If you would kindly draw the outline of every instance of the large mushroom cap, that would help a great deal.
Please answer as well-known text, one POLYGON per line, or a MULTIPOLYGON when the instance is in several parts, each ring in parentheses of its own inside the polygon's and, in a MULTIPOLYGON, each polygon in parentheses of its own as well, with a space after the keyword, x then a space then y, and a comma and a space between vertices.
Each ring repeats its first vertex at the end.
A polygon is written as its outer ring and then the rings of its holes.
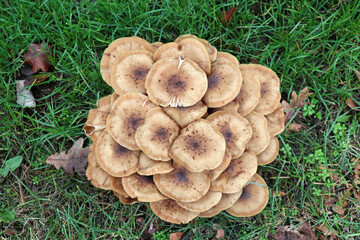
POLYGON ((172 161, 157 161, 152 159, 147 156, 142 152, 139 158, 139 162, 137 166, 137 170, 138 174, 150 176, 150 175, 161 174, 171 172, 174 168, 172 164, 172 161))
POLYGON ((178 224, 184 224, 189 222, 195 218, 199 215, 199 213, 193 212, 185 209, 179 206, 176 202, 176 201, 169 199, 165 199, 167 200, 163 200, 155 202, 150 202, 150 206, 153 212, 161 219, 168 222, 178 224))
POLYGON ((244 188, 242 193, 240 197, 236 203, 232 206, 226 210, 230 214, 237 217, 248 217, 253 216, 261 212, 265 208, 269 198, 269 191, 267 187, 266 183, 263 178, 259 174, 255 174, 250 183, 244 188))
POLYGON ((252 128, 253 132, 252 136, 250 140, 246 145, 246 149, 252 151, 256 154, 258 154, 265 150, 268 145, 270 141, 270 135, 268 129, 268 124, 266 118, 262 115, 256 112, 253 112, 244 117, 249 121, 249 122, 252 128))
POLYGON ((188 58, 183 59, 179 58, 165 58, 156 62, 151 69, 145 81, 145 88, 150 99, 155 103, 163 107, 171 106, 172 107, 186 107, 191 106, 199 102, 204 95, 207 89, 207 77, 203 70, 201 70, 195 62, 188 58))
POLYGON ((213 129, 210 122, 202 118, 191 123, 181 130, 180 135, 176 138, 171 147, 169 153, 170 156, 175 162, 193 172, 201 172, 205 170, 209 170, 214 169, 220 165, 224 158, 226 146, 224 137, 221 133, 213 129))
POLYGON ((197 201, 205 195, 209 189, 210 185, 210 179, 207 173, 203 172, 194 173, 189 171, 182 167, 178 167, 172 171, 168 173, 162 174, 158 174, 154 175, 154 181, 157 187, 160 191, 164 195, 175 200, 183 202, 188 202, 197 201))
POLYGON ((138 50, 125 53, 113 63, 111 70, 111 85, 116 93, 120 95, 129 92, 136 92, 144 94, 146 93, 145 86, 145 80, 148 73, 154 62, 152 58, 153 54, 151 52, 144 50, 138 50))
POLYGON ((112 42, 105 50, 101 60, 100 67, 100 71, 104 81, 111 86, 111 68, 116 59, 120 57, 125 53, 130 51, 139 50, 146 50, 154 53, 155 49, 151 45, 150 43, 143 39, 135 36, 131 37, 126 37, 120 38, 112 42))
POLYGON ((139 93, 127 93, 120 96, 114 103, 112 107, 112 110, 107 120, 107 129, 111 136, 120 144, 131 150, 139 150, 135 140, 135 134, 137 129, 144 121, 146 113, 152 108, 157 106, 150 101, 148 97, 139 93))
POLYGON ((233 55, 229 53, 225 52, 217 52, 217 56, 216 61, 217 62, 225 63, 234 65, 235 67, 239 67, 240 64, 239 63, 238 59, 233 55))

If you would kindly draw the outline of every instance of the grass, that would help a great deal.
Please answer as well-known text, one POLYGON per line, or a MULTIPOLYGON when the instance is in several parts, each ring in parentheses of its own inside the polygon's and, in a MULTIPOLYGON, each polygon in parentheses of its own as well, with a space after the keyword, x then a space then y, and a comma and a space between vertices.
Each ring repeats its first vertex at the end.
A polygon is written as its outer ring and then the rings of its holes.
MULTIPOLYGON (((224 229, 227 239, 267 239, 275 236, 276 229, 285 225, 299 225, 304 221, 309 221, 313 227, 323 225, 340 239, 360 239, 360 204, 354 193, 360 193, 359 183, 354 183, 355 172, 353 160, 360 157, 359 130, 359 113, 349 108, 344 101, 351 96, 359 105, 360 82, 353 71, 360 68, 360 30, 359 1, 277 1, 265 2, 210 1, 202 3, 191 1, 140 1, 113 3, 109 1, 62 1, 58 0, 40 1, 14 0, 1 2, 0 15, 0 26, 3 36, 0 40, 0 158, 3 162, 15 156, 23 156, 23 165, 0 181, 0 236, 5 239, 127 239, 150 238, 148 231, 150 225, 156 229, 155 239, 167 239, 171 232, 183 232, 186 239, 199 239, 214 238, 218 228, 224 229), (243 63, 258 63, 272 68, 282 80, 281 91, 283 100, 289 101, 292 92, 308 87, 314 94, 309 98, 312 102, 295 121, 304 125, 304 129, 298 133, 284 132, 279 137, 281 149, 276 162, 258 169, 272 190, 269 203, 261 214, 250 218, 239 219, 224 213, 209 219, 197 219, 186 225, 171 225, 160 220, 152 213, 147 204, 139 204, 127 206, 120 204, 112 193, 96 189, 81 175, 68 176, 64 172, 46 164, 46 157, 70 148, 73 142, 84 135, 82 129, 89 110, 95 107, 97 99, 111 93, 111 89, 101 80, 99 61, 104 50, 109 43, 119 37, 137 35, 151 42, 159 41, 166 42, 173 41, 178 35, 190 33, 206 39, 220 50, 232 53, 243 63), (16 104, 15 80, 21 77, 19 70, 24 61, 23 57, 29 43, 50 43, 56 55, 51 61, 55 68, 48 80, 32 88, 37 104, 36 108, 22 108, 16 104), (229 25, 223 26, 220 21, 222 11, 238 6, 229 25), (343 206, 343 214, 336 210, 336 206, 343 206)), ((323 231, 315 230, 318 236, 324 235, 323 231)))

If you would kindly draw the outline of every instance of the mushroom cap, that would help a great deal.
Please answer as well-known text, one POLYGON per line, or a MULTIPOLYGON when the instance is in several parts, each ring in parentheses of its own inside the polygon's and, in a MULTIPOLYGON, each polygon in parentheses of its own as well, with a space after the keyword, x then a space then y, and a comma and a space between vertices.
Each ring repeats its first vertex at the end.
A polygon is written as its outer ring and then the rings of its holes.
POLYGON ((205 170, 209 170, 214 169, 220 165, 224 158, 226 146, 224 137, 220 132, 214 129, 209 121, 203 119, 199 119, 191 123, 181 130, 180 135, 176 138, 171 147, 169 153, 170 157, 178 164, 193 172, 201 172, 205 170))
POLYGON ((170 147, 175 139, 180 133, 180 128, 175 121, 166 114, 160 107, 155 107, 157 108, 153 108, 146 113, 144 123, 138 127, 135 135, 135 139, 138 146, 147 156, 155 160, 165 161, 172 160, 169 156, 169 151, 170 147))
POLYGON ((233 55, 229 53, 225 52, 219 52, 218 50, 217 55, 216 62, 218 62, 230 64, 234 65, 235 67, 239 67, 240 64, 239 63, 238 59, 233 55))
POLYGON ((101 168, 99 164, 97 164, 96 156, 94 152, 90 152, 88 156, 89 163, 88 167, 86 171, 86 175, 89 181, 90 180, 91 180, 91 184, 96 187, 99 188, 106 190, 111 190, 110 181, 110 175, 101 168))
POLYGON ((239 68, 231 64, 217 62, 212 64, 211 69, 211 73, 208 78, 208 88, 203 98, 203 102, 209 107, 216 108, 224 106, 236 98, 241 88, 242 82, 242 76, 239 68))
POLYGON ((152 202, 167 199, 167 197, 160 193, 153 181, 153 177, 151 176, 143 176, 136 173, 132 174, 132 175, 125 177, 122 178, 122 184, 127 194, 132 198, 136 198, 139 200, 137 201, 146 202, 152 202))
POLYGON ((105 130, 102 134, 97 141, 95 150, 96 156, 97 161, 101 167, 109 174, 116 177, 122 177, 127 176, 135 172, 138 162, 140 151, 132 151, 122 146, 115 141, 109 133, 105 130))
POLYGON ((178 43, 174 42, 167 43, 159 47, 155 52, 153 58, 156 63, 159 59, 167 58, 179 58, 185 59, 187 58, 192 60, 207 74, 209 74, 211 69, 211 62, 206 47, 201 42, 196 39, 188 38, 189 39, 184 39, 178 43))
POLYGON ((125 53, 130 51, 139 50, 146 50, 154 53, 155 49, 151 45, 150 43, 143 39, 135 36, 131 37, 125 37, 114 40, 105 50, 101 60, 100 66, 100 70, 103 80, 109 85, 111 85, 111 68, 116 59, 120 57, 125 53))
POLYGON ((219 111, 223 111, 225 110, 234 112, 238 112, 239 107, 240 103, 234 100, 225 105, 221 107, 217 108, 209 108, 209 112, 212 113, 219 111))
POLYGON ((156 174, 161 174, 171 172, 174 168, 172 164, 172 161, 156 161, 152 159, 147 156, 142 151, 139 158, 139 162, 136 169, 137 169, 138 174, 142 175, 146 175, 148 176, 156 174))
POLYGON ((119 193, 120 192, 113 191, 114 195, 119 198, 119 201, 123 204, 131 204, 139 202, 137 198, 132 198, 119 193))
POLYGON ((270 142, 268 146, 264 151, 257 155, 258 165, 265 165, 270 163, 274 161, 276 158, 278 154, 279 150, 279 140, 275 137, 274 137, 270 139, 270 142))
POLYGON ((268 122, 269 133, 271 137, 274 137, 284 131, 285 125, 285 119, 284 110, 281 104, 279 102, 278 107, 277 109, 276 109, 271 113, 265 116, 268 122))
POLYGON ((87 120, 83 128, 83 131, 84 129, 86 135, 90 137, 95 132, 103 130, 106 128, 106 121, 111 109, 111 95, 109 95, 102 98, 100 98, 97 105, 98 105, 97 109, 91 109, 88 116, 87 120))
POLYGON ((183 128, 190 123, 196 120, 201 118, 206 112, 207 110, 207 106, 200 101, 194 105, 187 107, 167 107, 163 108, 164 112, 168 115, 182 128, 183 128))
POLYGON ((131 150, 140 150, 135 140, 135 134, 137 129, 144 121, 146 113, 152 108, 157 106, 150 101, 148 97, 142 94, 138 93, 127 93, 118 97, 118 99, 113 103, 112 110, 108 117, 107 122, 107 129, 110 134, 115 140, 117 142, 123 146, 131 150))
POLYGON ((110 176, 110 185, 112 190, 117 193, 126 196, 124 197, 129 197, 128 193, 127 193, 123 187, 122 182, 122 178, 120 177, 116 177, 110 176))
POLYGON ((241 157, 231 160, 230 164, 226 170, 216 179, 211 183, 210 190, 215 191, 220 191, 224 193, 235 193, 240 191, 247 183, 257 171, 257 160, 256 156, 253 152, 249 151, 245 151, 241 157))
POLYGON ((206 211, 208 210, 219 202, 221 198, 222 194, 221 192, 208 191, 202 198, 196 201, 192 202, 177 202, 180 206, 190 211, 195 212, 201 212, 206 211))
POLYGON ((197 201, 205 195, 209 189, 210 185, 210 179, 207 173, 203 172, 194 173, 189 171, 182 167, 177 167, 172 171, 168 173, 154 175, 153 178, 156 185, 160 192, 166 196, 175 200, 183 202, 190 202, 197 201))
POLYGON ((239 68, 240 68, 241 72, 247 72, 252 75, 256 77, 256 78, 260 83, 260 100, 258 104, 255 109, 256 112, 266 115, 272 112, 276 109, 281 98, 280 89, 280 80, 274 71, 264 66, 257 64, 241 64, 239 68))
POLYGON ((150 207, 155 214, 161 219, 168 222, 178 224, 184 224, 189 222, 198 216, 199 213, 193 212, 185 209, 179 206, 176 202, 176 201, 169 199, 165 199, 167 200, 163 200, 155 202, 150 202, 150 207))
POLYGON ((111 106, 113 106, 113 104, 120 95, 115 92, 114 91, 111 95, 111 106))
POLYGON ((256 112, 253 112, 245 116, 245 117, 249 122, 252 128, 253 132, 252 136, 250 140, 246 145, 245 149, 252 151, 256 154, 258 154, 264 151, 268 145, 270 141, 270 135, 268 129, 268 123, 266 119, 263 115, 256 112))
POLYGON ((227 150, 231 153, 231 158, 236 158, 240 157, 245 150, 245 146, 251 138, 252 134, 252 129, 247 119, 246 119, 236 112, 226 111, 217 111, 206 118, 210 121, 213 128, 221 132, 224 137, 226 142, 226 146, 227 150))
POLYGON ((234 101, 239 103, 239 107, 237 111, 243 116, 245 116, 254 110, 259 103, 261 94, 260 91, 260 83, 255 74, 254 76, 252 73, 244 70, 243 72, 244 65, 240 65, 239 70, 240 68, 243 80, 243 83, 239 93, 238 94, 234 101))
POLYGON ((211 181, 213 181, 220 176, 221 173, 225 171, 230 164, 230 163, 232 159, 231 153, 228 151, 226 151, 225 154, 224 158, 220 165, 216 168, 212 170, 209 170, 209 174, 211 181))
POLYGON ((156 50, 165 43, 159 42, 154 42, 150 44, 152 45, 152 47, 156 50))
POLYGON ((210 209, 206 211, 200 213, 199 216, 207 218, 212 217, 216 215, 222 211, 230 207, 239 199, 242 192, 242 190, 238 192, 230 194, 222 193, 222 196, 219 202, 210 209))
POLYGON ((207 77, 203 70, 202 71, 195 62, 188 58, 183 59, 179 58, 165 58, 156 62, 151 69, 145 81, 145 88, 150 99, 155 103, 163 107, 171 106, 172 107, 186 107, 191 106, 199 102, 206 92, 208 86, 207 77))
POLYGON ((266 183, 263 178, 259 174, 255 174, 251 181, 248 185, 244 187, 243 191, 239 199, 229 208, 226 211, 230 214, 237 217, 248 217, 253 216, 261 212, 266 206, 268 202, 269 198, 269 191, 267 187, 266 183))

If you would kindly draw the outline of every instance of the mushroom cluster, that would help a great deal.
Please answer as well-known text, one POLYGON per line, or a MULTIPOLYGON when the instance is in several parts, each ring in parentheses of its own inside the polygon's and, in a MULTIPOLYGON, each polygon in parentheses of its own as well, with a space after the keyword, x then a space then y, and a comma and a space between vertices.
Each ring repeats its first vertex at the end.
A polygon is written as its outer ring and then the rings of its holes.
POLYGON ((99 100, 97 109, 90 110, 84 129, 86 134, 92 141, 88 158, 87 176, 93 185, 99 188, 113 191, 122 203, 149 202, 152 210, 162 220, 176 224, 186 223, 197 217, 211 217, 224 210, 233 216, 240 217, 252 216, 262 211, 268 202, 269 193, 265 182, 261 176, 256 173, 258 166, 268 164, 276 158, 279 148, 279 143, 276 136, 284 130, 284 113, 280 103, 280 79, 270 68, 256 64, 239 64, 237 57, 225 52, 220 52, 207 41, 192 35, 184 35, 169 43, 150 43, 138 37, 125 37, 113 41, 105 51, 101 60, 101 74, 105 82, 113 88, 114 93, 99 100))

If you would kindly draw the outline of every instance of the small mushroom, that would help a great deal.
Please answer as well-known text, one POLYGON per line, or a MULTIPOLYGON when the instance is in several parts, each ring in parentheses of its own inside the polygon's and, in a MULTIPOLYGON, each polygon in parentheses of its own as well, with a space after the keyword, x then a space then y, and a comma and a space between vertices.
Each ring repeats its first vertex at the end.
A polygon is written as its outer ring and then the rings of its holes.
POLYGON ((279 142, 277 138, 275 137, 274 137, 270 139, 270 143, 269 144, 265 150, 259 154, 257 156, 258 165, 265 165, 270 163, 274 161, 276 158, 278 154, 279 150, 279 142))
POLYGON ((284 131, 285 125, 285 119, 284 110, 281 104, 279 102, 278 107, 274 112, 273 112, 265 116, 268 122, 269 133, 271 137, 274 137, 284 131))
POLYGON ((120 177, 116 177, 110 176, 110 184, 111 188, 113 191, 126 197, 130 197, 127 193, 123 187, 122 182, 122 178, 120 177))
POLYGON ((209 174, 211 181, 213 181, 218 178, 221 174, 221 173, 225 171, 230 164, 230 163, 232 159, 231 153, 228 151, 226 151, 225 154, 224 158, 220 165, 216 168, 212 170, 209 170, 209 174))
POLYGON ((115 191, 113 191, 114 195, 119 198, 119 201, 123 204, 131 204, 139 202, 138 199, 129 197, 130 196, 126 196, 115 191))
POLYGON ((233 55, 229 53, 225 52, 217 52, 217 56, 216 61, 217 62, 225 63, 234 65, 235 67, 239 67, 240 64, 239 63, 238 59, 233 55))
POLYGON ((152 45, 152 47, 156 50, 165 43, 159 42, 154 42, 150 44, 152 45))
POLYGON ((91 184, 96 187, 99 188, 106 190, 111 190, 110 181, 110 176, 107 172, 103 170, 97 162, 96 157, 94 152, 90 152, 88 156, 89 165, 86 171, 86 175, 89 181, 90 180, 91 180, 91 184))
POLYGON ((192 202, 183 202, 177 201, 178 204, 182 207, 190 211, 195 212, 203 212, 208 210, 219 202, 221 198, 222 194, 221 192, 208 191, 202 198, 196 201, 192 202))
POLYGON ((255 174, 250 183, 244 188, 242 193, 239 199, 229 208, 226 211, 230 214, 237 217, 248 217, 253 216, 259 213, 266 207, 269 197, 269 191, 265 181, 259 174, 255 174))
POLYGON ((172 162, 173 161, 157 161, 152 159, 147 156, 142 152, 140 155, 138 164, 136 169, 138 173, 138 174, 150 176, 156 174, 161 174, 171 172, 174 168, 172 162))
POLYGON ((209 218, 214 216, 221 212, 222 211, 227 209, 233 205, 240 197, 242 193, 242 190, 239 190, 241 191, 235 193, 229 194, 223 193, 219 202, 211 208, 209 210, 201 212, 199 215, 201 217, 209 218))
POLYGON ((252 128, 253 132, 252 136, 250 140, 246 145, 245 149, 252 151, 256 154, 258 154, 264 151, 268 145, 270 141, 270 135, 268 129, 268 125, 266 118, 262 115, 256 112, 253 112, 244 117, 249 121, 249 122, 252 128))

